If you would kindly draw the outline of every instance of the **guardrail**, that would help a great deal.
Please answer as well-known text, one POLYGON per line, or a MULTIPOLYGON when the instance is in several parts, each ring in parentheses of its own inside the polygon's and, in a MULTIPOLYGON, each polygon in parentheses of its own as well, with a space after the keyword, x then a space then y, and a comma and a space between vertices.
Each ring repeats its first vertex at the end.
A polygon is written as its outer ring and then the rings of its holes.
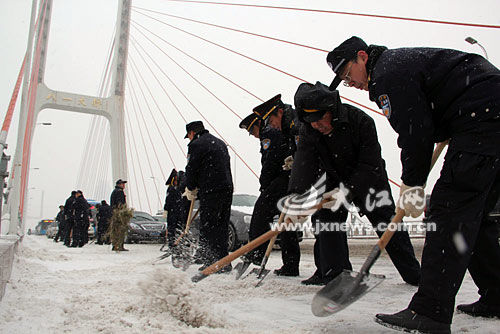
POLYGON ((0 238, 0 302, 5 294, 6 284, 10 278, 12 271, 12 267, 13 263, 14 255, 17 249, 20 239, 18 236, 1 235, 0 238))

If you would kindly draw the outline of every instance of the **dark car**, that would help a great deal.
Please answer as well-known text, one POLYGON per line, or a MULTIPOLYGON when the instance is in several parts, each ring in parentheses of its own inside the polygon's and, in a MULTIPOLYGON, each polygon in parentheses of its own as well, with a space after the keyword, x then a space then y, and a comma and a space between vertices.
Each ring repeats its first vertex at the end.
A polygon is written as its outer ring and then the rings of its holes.
MULTIPOLYGON (((231 251, 235 250, 240 245, 248 242, 249 236, 249 228, 254 205, 257 199, 257 196, 246 194, 234 194, 231 208, 231 212, 228 235, 228 250, 231 251)), ((193 238, 197 239, 199 235, 199 230, 198 226, 199 222, 199 216, 197 216, 190 227, 190 234, 193 238)), ((194 205, 193 215, 195 215, 199 205, 198 201, 194 205)))
POLYGON ((130 221, 126 239, 125 242, 128 243, 137 243, 141 241, 154 241, 160 243, 164 243, 166 238, 166 224, 162 222, 155 220, 153 216, 148 213, 139 211, 134 211, 133 216, 130 221))
MULTIPOLYGON (((254 195, 246 194, 234 194, 231 208, 231 212, 228 235, 228 251, 235 251, 239 246, 248 242, 249 240, 249 229, 252 215, 255 203, 258 197, 254 195)), ((191 228, 193 236, 198 237, 199 233, 197 225, 199 224, 199 217, 196 217, 191 228)), ((303 237, 303 232, 299 230, 299 241, 302 241, 303 237)), ((279 217, 277 214, 274 218, 274 223, 277 223, 279 217)), ((275 244, 279 246, 280 241, 279 234, 275 244)), ((198 203, 195 203, 195 209, 193 213, 194 215, 198 207, 198 203)))

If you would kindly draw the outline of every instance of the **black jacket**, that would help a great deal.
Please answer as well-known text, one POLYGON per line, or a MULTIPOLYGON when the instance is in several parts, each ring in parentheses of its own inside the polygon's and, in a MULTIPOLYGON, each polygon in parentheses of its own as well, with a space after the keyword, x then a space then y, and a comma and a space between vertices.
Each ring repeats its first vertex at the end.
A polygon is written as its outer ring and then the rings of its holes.
POLYGON ((164 210, 167 211, 167 222, 177 224, 182 218, 182 210, 181 193, 176 187, 171 185, 167 190, 167 195, 165 201, 164 210))
POLYGON ((295 155, 289 186, 289 193, 302 193, 310 188, 317 179, 319 170, 327 171, 327 191, 337 187, 341 181, 350 191, 351 198, 362 208, 371 187, 377 192, 390 189, 384 161, 381 156, 381 149, 373 119, 357 108, 343 103, 341 108, 332 120, 333 130, 330 135, 323 135, 308 124, 302 124, 298 149, 295 155))
POLYGON ((89 210, 90 206, 87 201, 83 196, 79 196, 81 197, 75 198, 75 199, 73 207, 74 208, 74 212, 75 222, 78 223, 88 223, 89 221, 89 210))
POLYGON ((188 145, 188 162, 185 170, 186 186, 190 191, 199 188, 198 196, 202 197, 206 194, 220 192, 233 191, 233 185, 230 164, 230 158, 226 144, 221 140, 210 134, 207 130, 202 130, 188 145))
POLYGON ((376 102, 386 115, 391 125, 399 135, 398 146, 402 149, 401 156, 403 170, 401 178, 406 185, 423 185, 427 179, 434 143, 451 138, 450 149, 489 155, 497 155, 500 151, 499 139, 500 123, 500 71, 481 56, 455 50, 431 48, 416 48, 388 49, 371 45, 368 49, 369 57, 367 68, 370 79, 369 83, 370 99, 376 102))
POLYGON ((64 208, 63 210, 59 211, 55 219, 58 224, 59 227, 63 227, 63 226, 65 223, 65 219, 64 208))
POLYGON ((100 224, 104 225, 110 222, 109 221, 109 220, 112 216, 112 210, 111 206, 106 203, 107 204, 101 204, 101 205, 97 212, 97 218, 99 226, 100 224))
POLYGON ((299 142, 300 134, 299 135, 302 124, 298 119, 296 111, 290 105, 286 104, 284 106, 284 110, 281 122, 282 127, 281 132, 288 142, 289 153, 287 156, 291 155, 293 156, 297 150, 297 146, 299 142))
POLYGON ((261 156, 261 164, 262 166, 259 180, 260 182, 260 190, 262 191, 266 189, 277 176, 284 172, 282 168, 285 158, 291 155, 288 144, 288 140, 284 138, 284 137, 280 131, 269 126, 266 126, 261 129, 259 138, 261 142, 261 146, 260 150, 261 156))
POLYGON ((113 209, 115 209, 118 205, 123 204, 127 205, 126 204, 126 196, 123 190, 123 189, 118 186, 115 186, 115 188, 112 193, 110 197, 110 204, 113 209))
POLYGON ((64 209, 65 221, 70 221, 70 222, 74 220, 74 218, 73 205, 75 200, 75 196, 70 196, 65 202, 64 209))

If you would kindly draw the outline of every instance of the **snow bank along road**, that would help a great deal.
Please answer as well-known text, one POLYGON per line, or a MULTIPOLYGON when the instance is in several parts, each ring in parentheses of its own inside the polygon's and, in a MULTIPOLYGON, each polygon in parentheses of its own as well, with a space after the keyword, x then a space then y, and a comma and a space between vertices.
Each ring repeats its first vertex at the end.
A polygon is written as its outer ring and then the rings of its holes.
MULTIPOLYGON (((373 318, 377 312, 396 312, 407 305, 416 288, 403 283, 385 254, 380 258, 372 271, 385 274, 387 278, 382 284, 353 305, 339 313, 325 318, 316 318, 310 312, 310 302, 318 287, 302 286, 299 281, 313 274, 314 264, 311 252, 312 240, 306 240, 300 245, 303 249, 300 278, 282 278, 269 274, 262 286, 254 289, 254 279, 234 281, 234 275, 213 275, 195 285, 189 280, 198 270, 195 264, 185 272, 173 268, 169 259, 157 264, 151 265, 160 253, 158 244, 128 245, 130 252, 114 253, 109 247, 91 244, 81 248, 67 248, 42 236, 26 236, 15 259, 13 272, 4 297, 0 304, 0 333, 30 334, 39 333, 232 333, 398 333, 374 323, 373 318)), ((462 314, 455 314, 452 331, 456 333, 498 333, 500 320, 475 318, 462 314)), ((350 240, 353 267, 358 270, 375 240, 350 240)), ((468 274, 457 297, 457 303, 472 302, 477 299, 476 288, 468 274)), ((276 268, 281 265, 280 252, 275 250, 267 267, 276 268)), ((423 240, 414 240, 419 256, 423 240)))

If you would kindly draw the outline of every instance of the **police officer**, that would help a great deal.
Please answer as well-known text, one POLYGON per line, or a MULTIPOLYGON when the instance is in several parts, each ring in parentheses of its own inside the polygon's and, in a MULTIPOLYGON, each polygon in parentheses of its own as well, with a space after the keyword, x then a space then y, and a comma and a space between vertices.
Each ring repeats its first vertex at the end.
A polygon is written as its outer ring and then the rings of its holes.
MULTIPOLYGON (((283 196, 287 189, 289 178, 289 172, 282 169, 284 159, 289 155, 288 145, 280 131, 269 126, 264 126, 260 118, 254 112, 240 122, 239 127, 248 131, 249 134, 260 140, 261 166, 261 171, 259 179, 260 185, 260 194, 255 204, 250 224, 249 233, 249 240, 252 240, 270 230, 270 224, 273 223, 273 217, 280 213, 276 205, 278 200, 283 196)), ((244 260, 260 265, 264 256, 268 243, 268 241, 245 256, 244 260)))
MULTIPOLYGON (((115 187, 111 194, 110 199, 110 203, 113 213, 121 206, 127 206, 126 200, 126 196, 124 191, 125 185, 127 182, 126 180, 118 179, 115 184, 115 187)), ((123 245, 125 240, 125 234, 121 234, 118 236, 118 240, 115 241, 113 245, 112 250, 119 251, 128 251, 128 249, 125 249, 123 245)), ((125 222, 120 222, 116 221, 116 223, 123 223, 125 222)))
POLYGON ((167 189, 167 195, 165 199, 164 209, 167 213, 167 236, 168 244, 170 251, 174 251, 174 245, 176 238, 176 231, 181 228, 182 223, 181 220, 182 219, 181 194, 177 187, 178 183, 177 170, 174 168, 166 181, 167 189))
MULTIPOLYGON (((317 278, 322 278, 324 283, 328 283, 345 269, 352 269, 349 260, 346 231, 341 228, 347 217, 350 202, 354 202, 361 214, 366 215, 380 237, 384 233, 383 228, 391 219, 395 212, 395 208, 381 151, 374 122, 370 117, 356 107, 341 103, 338 91, 330 91, 328 87, 318 82, 314 85, 305 82, 299 86, 295 95, 295 105, 299 118, 303 123, 298 150, 295 156, 289 188, 289 192, 300 193, 308 189, 315 180, 317 170, 321 167, 327 172, 327 189, 336 189, 329 193, 334 201, 342 201, 345 197, 345 202, 330 203, 336 209, 322 209, 316 215, 320 223, 330 223, 323 232, 320 228, 318 239, 319 246, 315 246, 315 257, 319 257, 319 268, 315 275, 308 280, 313 281, 317 278)), ((396 231, 386 248, 390 257, 403 279, 409 284, 418 285, 420 277, 420 267, 415 255, 408 233, 404 231, 396 231)))
POLYGON ((73 206, 75 199, 76 191, 72 191, 70 197, 69 196, 65 202, 64 209, 64 214, 65 218, 66 226, 64 237, 64 245, 68 247, 70 247, 72 235, 72 233, 74 226, 74 217, 73 206))
POLYGON ((480 299, 472 304, 459 305, 456 309, 474 316, 500 316, 500 247, 498 243, 496 225, 489 219, 489 213, 497 202, 500 190, 500 71, 481 56, 448 49, 424 48, 388 49, 384 46, 368 45, 359 37, 351 37, 328 54, 327 61, 336 74, 331 86, 336 87, 343 79, 345 85, 368 91, 370 97, 383 111, 398 136, 398 144, 401 149, 402 185, 398 205, 407 215, 420 216, 424 205, 414 205, 418 198, 423 202, 423 187, 427 180, 434 143, 451 139, 441 174, 432 192, 428 214, 436 230, 427 232, 422 258, 422 275, 418 289, 407 309, 393 315, 379 314, 376 319, 381 324, 406 330, 412 330, 449 332, 454 309, 455 298, 467 268, 479 289, 480 299), (453 240, 463 240, 459 244, 453 240))
POLYGON ((86 239, 84 234, 88 235, 89 217, 89 210, 90 206, 84 197, 82 190, 77 190, 75 196, 75 200, 73 204, 74 217, 73 240, 71 247, 83 247, 88 239, 86 239))
POLYGON ((102 200, 98 208, 97 213, 98 226, 97 227, 97 244, 101 245, 105 243, 109 245, 109 236, 106 236, 107 230, 108 232, 109 222, 112 216, 112 209, 106 200, 102 200))
MULTIPOLYGON (((283 162, 283 169, 287 172, 280 176, 280 187, 275 191, 282 197, 286 196, 287 185, 285 186, 286 181, 289 177, 294 155, 299 138, 299 131, 300 123, 297 118, 295 111, 291 106, 282 102, 280 93, 269 100, 254 108, 253 112, 257 114, 266 124, 280 131, 288 147, 287 157, 283 162)), ((275 274, 281 276, 299 276, 300 249, 297 231, 285 231, 280 234, 280 244, 282 251, 282 257, 283 265, 281 268, 274 270, 275 274)))
POLYGON ((64 240, 65 232, 65 228, 66 228, 65 224, 64 209, 64 205, 59 205, 60 210, 57 215, 55 221, 57 222, 58 226, 58 231, 54 238, 54 242, 56 242, 57 243, 59 239, 64 240))
MULTIPOLYGON (((190 139, 188 146, 188 162, 185 169, 186 187, 185 196, 192 201, 198 197, 200 202, 200 245, 203 264, 201 271, 218 260, 228 255, 228 232, 233 190, 233 185, 230 167, 230 157, 225 143, 211 134, 204 127, 202 121, 194 121, 186 125, 186 138, 190 139)), ((229 264, 218 272, 229 272, 233 269, 229 264)))

